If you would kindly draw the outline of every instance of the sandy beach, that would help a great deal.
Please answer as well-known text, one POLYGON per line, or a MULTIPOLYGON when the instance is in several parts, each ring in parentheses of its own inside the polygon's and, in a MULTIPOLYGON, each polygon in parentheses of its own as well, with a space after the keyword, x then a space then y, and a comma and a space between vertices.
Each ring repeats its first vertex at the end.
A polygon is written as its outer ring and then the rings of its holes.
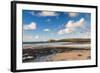
POLYGON ((81 43, 83 44, 78 43, 76 44, 77 43, 69 44, 65 42, 63 43, 49 43, 43 44, 45 43, 41 44, 32 44, 32 46, 30 45, 28 45, 32 47, 27 47, 23 48, 23 62, 44 62, 59 61, 65 61, 80 60, 86 60, 91 59, 91 49, 90 44, 86 43, 87 44, 83 43, 85 44, 81 43))
POLYGON ((49 58, 53 61, 61 61, 74 60, 83 60, 90 59, 90 53, 91 55, 90 50, 74 50, 69 52, 58 53, 50 57, 52 58, 49 58))

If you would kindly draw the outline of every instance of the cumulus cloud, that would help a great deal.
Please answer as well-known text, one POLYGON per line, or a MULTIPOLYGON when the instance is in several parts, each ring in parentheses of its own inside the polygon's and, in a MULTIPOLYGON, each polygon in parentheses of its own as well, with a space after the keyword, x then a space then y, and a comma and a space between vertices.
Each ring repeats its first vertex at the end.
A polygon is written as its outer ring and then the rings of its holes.
POLYGON ((61 30, 57 33, 60 34, 71 33, 73 32, 73 29, 67 29, 69 28, 65 29, 67 28, 61 30))
POLYGON ((45 28, 47 29, 45 29, 42 31, 48 32, 51 30, 49 29, 45 28))
POLYGON ((38 14, 38 15, 43 16, 55 16, 59 15, 55 12, 49 11, 43 11, 39 13, 38 14))
POLYGON ((70 12, 68 13, 70 17, 75 17, 79 14, 78 13, 74 12, 70 12))
POLYGON ((83 26, 85 20, 83 19, 85 18, 81 18, 79 21, 73 22, 71 19, 65 26, 69 28, 79 27, 83 26))
POLYGON ((23 28, 25 30, 35 30, 37 27, 35 22, 33 22, 27 25, 24 25, 23 28))
POLYGON ((85 20, 86 19, 82 18, 78 21, 74 22, 71 20, 70 19, 66 25, 65 23, 65 28, 58 31, 58 34, 62 34, 71 33, 75 32, 75 28, 80 27, 82 27, 84 24, 85 20))

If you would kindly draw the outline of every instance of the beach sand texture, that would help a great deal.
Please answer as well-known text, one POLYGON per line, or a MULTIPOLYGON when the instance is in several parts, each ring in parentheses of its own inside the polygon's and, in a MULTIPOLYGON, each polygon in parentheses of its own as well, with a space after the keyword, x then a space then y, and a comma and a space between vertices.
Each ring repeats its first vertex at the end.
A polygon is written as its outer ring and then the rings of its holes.
POLYGON ((90 59, 90 55, 91 57, 90 53, 91 55, 90 50, 74 50, 69 52, 58 53, 52 56, 51 55, 51 60, 56 61, 61 61, 74 60, 83 60, 90 59))

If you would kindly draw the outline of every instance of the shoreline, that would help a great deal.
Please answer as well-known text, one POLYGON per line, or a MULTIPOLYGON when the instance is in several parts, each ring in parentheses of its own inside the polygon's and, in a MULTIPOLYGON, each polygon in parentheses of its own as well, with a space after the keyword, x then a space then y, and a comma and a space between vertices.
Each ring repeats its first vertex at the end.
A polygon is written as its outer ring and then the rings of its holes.
POLYGON ((89 58, 87 57, 91 57, 90 56, 91 51, 90 48, 70 48, 66 47, 68 48, 62 47, 64 48, 59 47, 61 48, 54 48, 50 49, 52 48, 47 49, 49 48, 39 49, 23 49, 23 58, 25 58, 25 55, 26 53, 28 57, 26 57, 27 58, 23 60, 23 63, 34 62, 32 63, 37 62, 42 62, 57 61, 61 61, 66 60, 64 61, 71 60, 83 60, 89 58), (29 56, 31 58, 28 58, 29 56))

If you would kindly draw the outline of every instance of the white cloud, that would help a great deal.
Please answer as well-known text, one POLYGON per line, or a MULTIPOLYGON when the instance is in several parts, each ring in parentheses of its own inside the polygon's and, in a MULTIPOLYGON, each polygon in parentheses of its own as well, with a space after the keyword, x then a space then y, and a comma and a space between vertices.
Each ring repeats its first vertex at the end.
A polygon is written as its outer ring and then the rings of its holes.
POLYGON ((61 30, 57 33, 60 34, 72 33, 75 32, 73 31, 75 30, 66 28, 61 30))
POLYGON ((59 15, 55 12, 49 11, 43 11, 39 13, 37 13, 41 16, 56 16, 59 15))
POLYGON ((39 36, 38 35, 33 38, 38 39, 39 39, 39 36))
POLYGON ((35 12, 33 11, 31 11, 30 14, 35 15, 35 12))
POLYGON ((68 27, 69 28, 71 28, 76 25, 73 25, 73 21, 71 20, 69 20, 67 24, 65 24, 66 29, 68 27))
POLYGON ((58 34, 62 34, 71 33, 75 32, 75 28, 80 27, 82 27, 84 24, 85 20, 86 19, 82 18, 78 21, 74 22, 71 20, 67 22, 69 23, 65 24, 65 28, 60 30, 59 32, 58 30, 58 34))
POLYGON ((78 13, 74 12, 70 12, 68 13, 70 17, 75 17, 79 14, 78 13))
POLYGON ((35 30, 37 27, 35 22, 33 22, 27 25, 24 25, 23 28, 25 30, 35 30))
POLYGON ((28 36, 26 36, 25 34, 24 38, 27 39, 32 39, 34 37, 32 36, 26 35, 28 36))
POLYGON ((45 28, 47 29, 42 30, 48 32, 51 30, 49 29, 45 28))
POLYGON ((33 38, 33 36, 29 35, 23 35, 23 41, 31 41, 33 38))
POLYGON ((79 21, 75 22, 74 22, 70 20, 65 26, 69 28, 72 28, 79 27, 83 26, 85 20, 83 19, 85 18, 81 18, 79 21))
POLYGON ((37 34, 36 36, 30 35, 23 35, 23 40, 24 42, 35 41, 39 41, 40 38, 37 34))
POLYGON ((83 26, 83 25, 85 21, 85 20, 86 19, 82 18, 74 24, 77 25, 74 27, 78 27, 83 26))
POLYGON ((86 32, 83 36, 85 38, 90 38, 91 37, 91 33, 90 32, 86 32))

